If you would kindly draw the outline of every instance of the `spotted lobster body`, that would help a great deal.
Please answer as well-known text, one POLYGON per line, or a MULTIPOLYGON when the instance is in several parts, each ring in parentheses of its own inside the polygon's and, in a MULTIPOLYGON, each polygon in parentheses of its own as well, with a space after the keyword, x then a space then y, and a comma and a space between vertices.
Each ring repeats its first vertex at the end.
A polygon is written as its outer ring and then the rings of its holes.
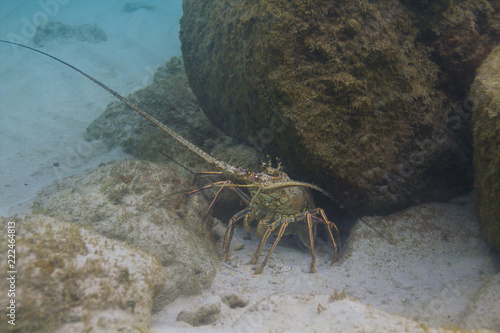
POLYGON ((243 218, 246 231, 250 232, 249 221, 257 221, 257 236, 262 238, 258 248, 251 260, 253 264, 257 263, 261 252, 270 235, 277 232, 277 237, 266 257, 259 267, 255 270, 255 274, 261 273, 279 241, 286 231, 298 235, 302 243, 310 248, 312 257, 310 272, 315 272, 314 242, 317 222, 325 224, 336 252, 338 240, 334 238, 332 231, 338 236, 338 231, 334 223, 328 220, 323 210, 319 208, 315 208, 309 188, 322 190, 311 184, 292 181, 280 167, 274 169, 270 163, 264 172, 258 174, 246 173, 243 177, 241 174, 232 178, 233 180, 222 186, 238 189, 237 192, 247 204, 246 208, 234 215, 230 220, 224 239, 224 262, 228 259, 234 223, 243 218), (242 193, 241 189, 247 188, 248 196, 242 193), (304 220, 307 224, 298 224, 304 220))

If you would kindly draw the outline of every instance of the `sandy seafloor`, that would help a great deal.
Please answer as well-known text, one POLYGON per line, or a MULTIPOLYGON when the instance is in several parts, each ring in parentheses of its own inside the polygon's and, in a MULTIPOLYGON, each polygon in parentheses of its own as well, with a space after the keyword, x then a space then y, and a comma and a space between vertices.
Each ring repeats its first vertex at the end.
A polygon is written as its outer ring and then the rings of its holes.
MULTIPOLYGON (((84 141, 82 134, 91 121, 103 112, 108 103, 116 99, 111 95, 79 74, 57 62, 33 52, 0 43, 0 215, 5 216, 30 212, 29 207, 35 194, 41 187, 65 176, 92 168, 104 161, 124 159, 125 155, 119 151, 108 152, 104 147, 84 141)), ((121 94, 126 95, 151 83, 154 72, 171 57, 180 55, 179 20, 182 14, 181 1, 149 1, 143 2, 155 6, 155 11, 142 9, 129 13, 122 10, 124 4, 129 1, 111 0, 107 1, 89 0, 41 1, 41 3, 58 3, 54 5, 43 7, 35 0, 11 1, 0 1, 0 38, 20 42, 38 48, 33 42, 33 27, 47 19, 74 26, 86 24, 98 24, 106 33, 107 41, 95 43, 83 42, 73 39, 57 39, 48 42, 39 49, 62 59, 83 70, 121 94)))
MULTIPOLYGON (((284 241, 277 249, 263 275, 254 278, 250 266, 244 264, 258 243, 254 240, 246 242, 245 249, 232 257, 238 262, 235 270, 221 266, 213 286, 201 295, 179 299, 153 316, 153 332, 167 332, 190 329, 184 325, 175 323, 175 318, 182 309, 211 300, 226 292, 231 292, 247 298, 251 302, 250 309, 233 310, 225 309, 219 322, 208 329, 251 331, 265 327, 265 320, 272 322, 277 332, 286 327, 300 331, 299 327, 289 327, 293 323, 308 323, 319 318, 320 311, 308 301, 319 302, 329 311, 336 311, 327 305, 328 298, 317 300, 312 294, 331 294, 345 290, 362 301, 384 310, 401 309, 399 315, 407 315, 413 301, 422 312, 415 316, 437 326, 453 326, 462 324, 459 319, 448 316, 464 311, 463 298, 453 299, 457 289, 471 298, 470 294, 479 289, 481 282, 498 273, 498 262, 488 256, 478 263, 457 262, 453 269, 433 275, 434 264, 419 267, 419 263, 411 263, 400 271, 378 269, 374 273, 344 262, 340 268, 328 265, 329 247, 323 243, 319 244, 318 275, 303 273, 309 262, 309 254, 284 241), (422 309, 436 300, 429 295, 421 295, 419 290, 406 285, 407 275, 425 281, 422 286, 431 290, 440 290, 448 299, 442 302, 452 305, 440 307, 443 319, 427 318, 430 314, 422 309), (307 294, 309 298, 303 299, 304 312, 296 299, 263 299, 272 295, 281 295, 294 292, 307 294), (478 272, 486 265, 488 270, 481 278, 479 273, 471 273, 473 278, 452 275, 460 271, 478 272), (397 281, 399 293, 394 293, 385 281, 397 281), (275 307, 286 307, 288 301, 292 319, 275 307), (456 288, 450 288, 463 278, 464 284, 456 288)), ((0 44, 0 216, 21 215, 31 212, 30 206, 35 194, 44 186, 70 175, 93 169, 100 163, 130 157, 118 149, 110 151, 98 143, 88 143, 83 138, 84 130, 115 98, 102 89, 73 71, 52 60, 29 51, 0 44)), ((182 14, 181 1, 144 1, 156 7, 155 11, 141 9, 131 13, 121 10, 125 1, 74 0, 64 1, 48 10, 41 7, 38 1, 12 0, 0 2, 0 39, 12 39, 33 46, 30 24, 45 17, 71 25, 96 23, 107 33, 107 41, 94 44, 70 39, 56 39, 45 44, 41 49, 70 63, 90 74, 124 96, 151 83, 153 73, 172 56, 181 55, 178 35, 180 18, 182 14)), ((457 210, 456 214, 472 214, 470 196, 465 206, 457 210)), ((437 258, 435 263, 446 262, 447 258, 437 258)), ((469 255, 473 260, 478 258, 477 253, 469 255)), ((366 265, 368 259, 358 261, 366 265)))

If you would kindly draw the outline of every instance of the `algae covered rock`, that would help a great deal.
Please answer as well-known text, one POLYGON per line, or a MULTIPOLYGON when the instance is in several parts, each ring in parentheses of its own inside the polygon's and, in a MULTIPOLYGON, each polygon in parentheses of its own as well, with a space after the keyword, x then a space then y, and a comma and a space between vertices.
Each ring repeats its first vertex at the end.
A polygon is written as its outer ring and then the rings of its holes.
POLYGON ((79 41, 83 41, 92 43, 96 43, 107 40, 107 37, 104 31, 97 24, 86 24, 78 26, 70 26, 57 21, 50 21, 45 24, 37 27, 35 35, 33 38, 34 43, 38 46, 42 46, 46 43, 54 39, 60 38, 67 39, 75 39, 79 41))
POLYGON ((474 138, 474 159, 476 198, 476 214, 481 224, 488 242, 498 251, 500 251, 500 47, 496 47, 491 53, 479 70, 472 87, 472 95, 474 106, 472 118, 474 138))
POLYGON ((208 235, 212 220, 210 216, 202 229, 201 222, 208 206, 208 201, 201 195, 194 195, 181 202, 180 209, 176 211, 175 206, 181 195, 171 194, 190 188, 187 181, 179 177, 170 168, 150 162, 128 160, 102 166, 84 176, 73 177, 45 188, 36 197, 33 207, 34 211, 87 227, 106 237, 122 241, 155 257, 167 271, 167 279, 165 285, 158 298, 158 304, 172 301, 180 295, 190 295, 198 293, 210 285, 214 277, 219 260, 215 246, 208 235))
POLYGON ((187 323, 192 326, 201 326, 210 324, 216 321, 220 315, 221 309, 220 304, 214 303, 199 306, 195 306, 192 308, 181 311, 177 317, 176 321, 182 321, 187 323))
MULTIPOLYGON (((22 218, 11 218, 2 220, 2 225, 6 225, 9 221, 15 223, 17 260, 16 265, 14 296, 16 308, 15 326, 7 324, 6 318, 0 322, 0 331, 6 332, 143 332, 150 327, 154 299, 162 289, 167 275, 158 260, 121 242, 108 239, 87 229, 43 215, 33 215, 22 218)), ((6 255, 0 259, 0 266, 3 272, 12 271, 7 266, 6 255)), ((0 286, 5 291, 9 290, 9 285, 12 281, 2 278, 0 282, 0 286)), ((10 302, 6 291, 0 295, 1 303, 5 305, 10 302)), ((7 237, 1 237, 0 244, 2 248, 7 249, 7 237)))
POLYGON ((470 85, 475 67, 495 42, 495 32, 490 29, 494 10, 486 0, 450 2, 442 1, 436 6, 421 6, 413 1, 281 1, 184 0, 180 34, 183 57, 189 82, 203 110, 211 121, 231 136, 249 143, 283 160, 292 178, 317 184, 332 193, 342 205, 358 212, 382 212, 425 201, 445 200, 472 189, 472 152, 468 110, 463 107, 465 89, 470 85), (452 58, 467 60, 467 67, 460 72, 452 58), (465 49, 469 42, 459 43, 462 35, 481 49, 465 49), (447 53, 451 46, 455 46, 454 53, 447 53))

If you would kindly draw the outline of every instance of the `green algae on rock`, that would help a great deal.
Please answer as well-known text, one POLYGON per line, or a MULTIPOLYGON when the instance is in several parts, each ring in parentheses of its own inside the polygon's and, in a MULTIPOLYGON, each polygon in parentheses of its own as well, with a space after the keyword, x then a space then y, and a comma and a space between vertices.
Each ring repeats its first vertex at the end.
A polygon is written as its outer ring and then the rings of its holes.
MULTIPOLYGON (((15 327, 8 325, 5 319, 0 324, 0 330, 4 332, 108 332, 112 331, 143 332, 150 327, 152 310, 156 298, 163 287, 167 276, 165 270, 154 257, 118 241, 105 238, 92 231, 73 224, 42 215, 29 215, 23 218, 12 217, 1 221, 14 221, 16 225, 17 280, 15 297, 17 308, 15 327)), ((0 266, 4 272, 8 270, 6 257, 0 260, 0 266)), ((1 237, 0 242, 1 248, 7 248, 7 237, 1 237)), ((8 291, 7 279, 1 279, 0 287, 8 291)), ((2 304, 6 304, 7 293, 1 293, 2 304)))
MULTIPOLYGON (((158 306, 172 301, 181 295, 194 295, 211 285, 219 259, 215 245, 209 237, 204 237, 200 225, 203 216, 208 206, 208 200, 200 196, 193 196, 183 202, 182 211, 176 211, 175 205, 180 197, 168 195, 190 187, 189 183, 167 167, 151 162, 127 160, 125 161, 106 164, 85 175, 72 177, 45 188, 38 194, 33 205, 34 212, 48 215, 89 228, 106 237, 124 242, 155 257, 168 272, 168 277, 158 297, 158 306)), ((209 217, 204 227, 210 228, 212 219, 209 217)), ((209 234, 209 230, 205 230, 205 235, 209 234)))
MULTIPOLYGON (((470 190, 472 186, 471 137, 467 117, 463 117, 464 85, 456 88, 443 88, 464 73, 454 73, 453 62, 445 62, 447 53, 436 45, 455 45, 451 39, 441 39, 439 34, 445 27, 450 34, 469 29, 470 41, 481 41, 481 52, 471 58, 479 59, 493 43, 488 26, 494 10, 486 0, 453 2, 435 9, 431 21, 423 20, 420 8, 391 1, 245 1, 220 1, 184 0, 180 34, 183 57, 189 82, 203 110, 211 121, 233 137, 250 143, 281 159, 292 178, 315 183, 332 193, 341 205, 361 213, 385 212, 416 203, 434 200, 443 201, 470 190), (483 27, 476 31, 474 25, 483 27)), ((471 77, 472 64, 466 77, 471 77)))

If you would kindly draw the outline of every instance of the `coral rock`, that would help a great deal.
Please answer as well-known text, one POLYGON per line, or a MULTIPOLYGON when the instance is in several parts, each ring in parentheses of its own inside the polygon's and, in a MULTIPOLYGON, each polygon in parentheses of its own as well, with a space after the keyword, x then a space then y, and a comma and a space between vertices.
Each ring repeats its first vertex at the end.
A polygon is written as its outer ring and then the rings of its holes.
POLYGON ((154 307, 159 308, 166 302, 170 302, 181 295, 194 295, 210 285, 215 275, 216 267, 220 262, 215 245, 208 236, 212 221, 210 217, 205 223, 204 238, 201 223, 209 203, 203 196, 195 195, 187 198, 182 202, 179 210, 174 209, 180 197, 168 195, 190 187, 188 181, 178 177, 171 169, 155 163, 130 160, 103 165, 84 176, 69 178, 43 189, 36 198, 33 207, 34 211, 87 227, 106 237, 122 241, 157 258, 167 271, 168 277, 154 307), (124 182, 124 178, 131 181, 124 182))
MULTIPOLYGON (((151 311, 153 307, 154 299, 165 284, 166 274, 158 259, 118 241, 109 239, 84 228, 43 215, 35 215, 22 218, 3 219, 2 224, 12 221, 16 223, 16 251, 19 259, 16 264, 17 276, 15 286, 16 326, 8 326, 6 318, 0 322, 1 332, 11 332, 12 327, 18 332, 144 332, 151 324, 151 311)), ((0 261, 0 266, 3 272, 8 272, 6 255, 0 261)), ((0 287, 5 291, 9 290, 8 280, 4 278, 0 280, 0 287)), ((1 304, 8 304, 7 292, 0 294, 1 304)), ((1 237, 0 242, 1 247, 7 249, 7 237, 1 237)))

